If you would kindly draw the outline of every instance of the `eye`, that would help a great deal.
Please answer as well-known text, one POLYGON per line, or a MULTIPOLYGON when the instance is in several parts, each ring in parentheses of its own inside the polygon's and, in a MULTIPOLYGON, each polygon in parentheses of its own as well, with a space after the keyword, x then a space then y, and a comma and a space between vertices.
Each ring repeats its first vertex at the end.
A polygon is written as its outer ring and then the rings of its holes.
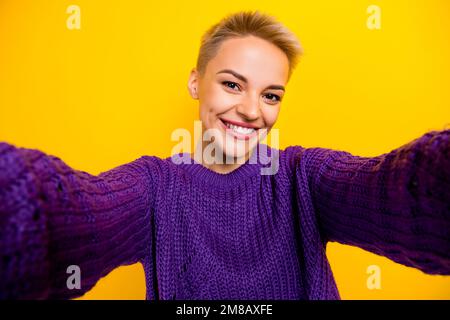
POLYGON ((229 88, 233 90, 236 90, 233 88, 237 88, 235 87, 239 88, 239 85, 237 83, 229 81, 225 81, 221 83, 223 84, 229 88))
POLYGON ((281 101, 281 97, 277 95, 273 94, 267 94, 266 97, 272 102, 279 102, 281 101))

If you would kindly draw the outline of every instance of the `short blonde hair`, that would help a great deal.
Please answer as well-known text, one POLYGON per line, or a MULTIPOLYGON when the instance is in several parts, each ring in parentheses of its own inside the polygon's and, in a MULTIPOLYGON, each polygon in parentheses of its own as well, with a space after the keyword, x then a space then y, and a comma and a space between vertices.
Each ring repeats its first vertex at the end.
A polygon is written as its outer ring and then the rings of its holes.
POLYGON ((196 67, 200 75, 204 75, 208 63, 217 53, 222 42, 231 38, 237 38, 252 35, 270 42, 282 50, 287 56, 289 63, 289 72, 288 81, 299 60, 303 52, 302 46, 294 33, 289 30, 272 16, 256 11, 241 11, 227 16, 207 30, 201 39, 201 44, 196 67))

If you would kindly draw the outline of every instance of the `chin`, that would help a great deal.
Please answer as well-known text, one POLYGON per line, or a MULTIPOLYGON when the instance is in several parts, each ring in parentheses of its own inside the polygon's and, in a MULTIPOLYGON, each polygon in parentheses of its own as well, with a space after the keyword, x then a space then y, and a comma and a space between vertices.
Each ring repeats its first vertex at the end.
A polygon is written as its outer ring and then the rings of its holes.
POLYGON ((238 159, 247 159, 250 155, 257 144, 257 140, 252 141, 234 140, 227 140, 225 145, 218 146, 229 161, 232 159, 233 163, 237 163, 238 159))
POLYGON ((250 156, 260 140, 262 140, 267 133, 266 128, 259 128, 254 132, 250 134, 243 134, 239 132, 236 132, 227 127, 225 123, 220 120, 215 126, 205 128, 206 138, 209 142, 212 136, 214 136, 214 142, 208 147, 208 151, 204 151, 204 157, 212 158, 207 163, 224 161, 228 164, 234 164, 238 163, 243 164, 248 157, 250 156), (211 149, 215 149, 216 156, 211 157, 211 149))

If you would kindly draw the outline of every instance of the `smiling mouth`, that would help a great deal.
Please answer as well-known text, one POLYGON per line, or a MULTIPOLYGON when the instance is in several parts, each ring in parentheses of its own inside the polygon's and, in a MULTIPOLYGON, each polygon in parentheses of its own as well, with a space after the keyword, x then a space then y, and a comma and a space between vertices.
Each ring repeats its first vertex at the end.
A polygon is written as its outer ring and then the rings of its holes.
POLYGON ((223 126, 228 134, 230 134, 236 138, 239 139, 247 140, 257 135, 257 133, 260 128, 255 128, 239 126, 226 121, 227 120, 221 119, 220 119, 223 126))

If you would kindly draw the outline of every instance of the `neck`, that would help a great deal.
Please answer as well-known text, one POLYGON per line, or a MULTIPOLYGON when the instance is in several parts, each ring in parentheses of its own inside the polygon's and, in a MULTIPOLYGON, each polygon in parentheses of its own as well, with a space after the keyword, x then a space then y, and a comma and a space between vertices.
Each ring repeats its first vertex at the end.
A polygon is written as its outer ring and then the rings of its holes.
POLYGON ((245 156, 239 158, 235 157, 230 158, 223 153, 217 157, 214 153, 218 150, 217 148, 213 149, 213 153, 212 155, 213 159, 219 159, 218 163, 215 162, 211 163, 206 162, 203 156, 203 151, 210 142, 206 141, 202 141, 202 143, 198 143, 196 149, 195 154, 191 153, 191 158, 195 159, 196 162, 201 163, 205 167, 217 173, 224 174, 230 173, 238 168, 248 160, 250 155, 249 153, 246 153, 245 156))

